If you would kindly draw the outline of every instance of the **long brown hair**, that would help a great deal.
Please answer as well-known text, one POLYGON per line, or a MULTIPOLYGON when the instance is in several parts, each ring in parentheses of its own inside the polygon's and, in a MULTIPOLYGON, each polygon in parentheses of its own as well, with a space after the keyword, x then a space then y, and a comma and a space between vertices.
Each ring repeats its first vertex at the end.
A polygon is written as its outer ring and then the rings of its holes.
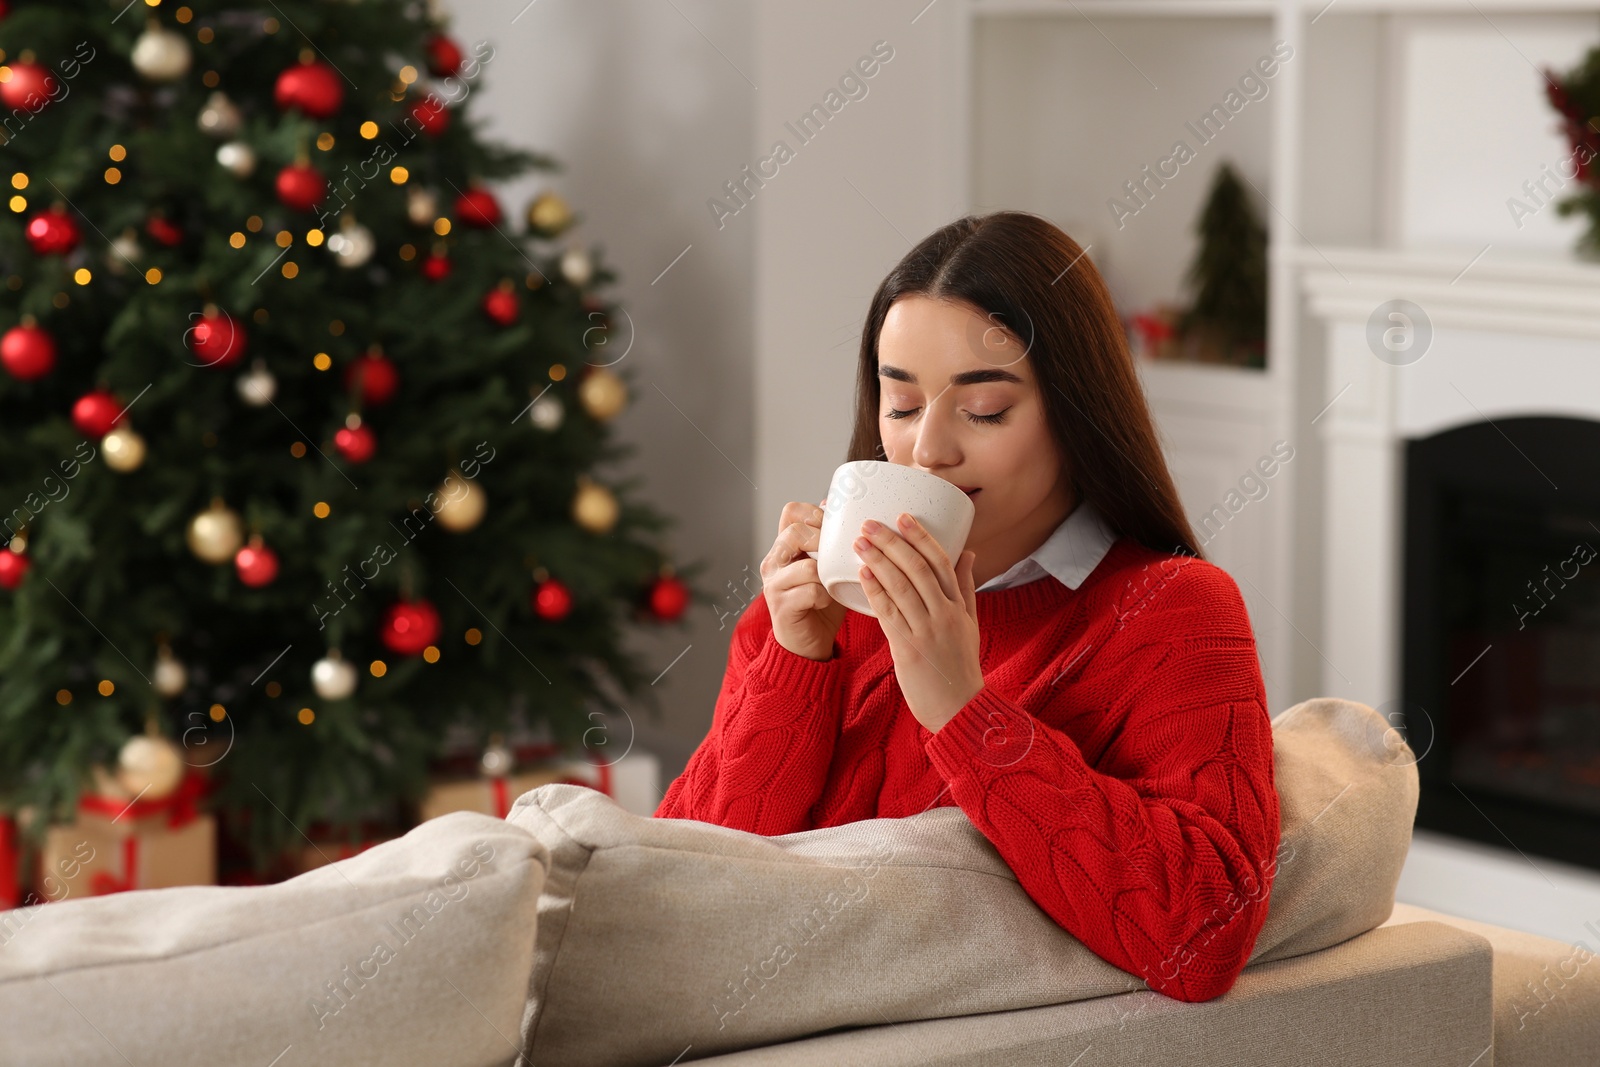
POLYGON ((1033 362, 1050 430, 1063 459, 1076 500, 1091 500, 1113 530, 1157 551, 1205 559, 1175 490, 1119 318, 1102 276, 1073 239, 1047 219, 1023 211, 1003 211, 961 218, 931 233, 902 258, 876 290, 863 328, 858 368, 856 419, 846 461, 884 459, 879 423, 878 337, 891 304, 907 294, 963 302, 1016 336, 1033 362))

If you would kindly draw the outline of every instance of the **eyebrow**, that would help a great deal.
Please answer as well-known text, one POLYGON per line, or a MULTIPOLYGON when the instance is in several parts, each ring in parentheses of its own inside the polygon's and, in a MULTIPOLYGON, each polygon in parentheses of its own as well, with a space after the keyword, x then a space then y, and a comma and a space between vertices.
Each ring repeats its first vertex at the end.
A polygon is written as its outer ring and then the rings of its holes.
MULTIPOLYGON (((957 386, 994 382, 1025 384, 1024 379, 1010 372, 1000 369, 992 368, 962 372, 951 376, 949 384, 957 386)), ((915 376, 906 370, 890 365, 880 365, 878 373, 881 376, 911 384, 918 384, 915 376)))

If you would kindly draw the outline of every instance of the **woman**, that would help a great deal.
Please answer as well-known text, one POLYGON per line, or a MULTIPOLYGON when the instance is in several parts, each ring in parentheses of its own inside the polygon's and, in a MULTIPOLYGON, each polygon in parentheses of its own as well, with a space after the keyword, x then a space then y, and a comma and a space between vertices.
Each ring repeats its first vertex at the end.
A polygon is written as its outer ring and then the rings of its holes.
POLYGON ((822 507, 791 501, 761 568, 764 588, 737 623, 711 731, 667 792, 655 816, 696 819, 769 836, 957 804, 1003 857, 1033 901, 1098 955, 1180 1001, 1207 1001, 1230 988, 1247 961, 1266 913, 1280 829, 1269 718, 1253 633, 1236 583, 1202 556, 1173 486, 1107 286, 1076 243, 1048 221, 1022 212, 1001 212, 952 222, 920 242, 884 279, 870 305, 860 344, 856 422, 848 457, 911 465, 973 492, 975 516, 967 544, 955 562, 916 524, 861 530, 862 582, 878 618, 850 612, 827 595, 808 550, 818 549, 822 507))

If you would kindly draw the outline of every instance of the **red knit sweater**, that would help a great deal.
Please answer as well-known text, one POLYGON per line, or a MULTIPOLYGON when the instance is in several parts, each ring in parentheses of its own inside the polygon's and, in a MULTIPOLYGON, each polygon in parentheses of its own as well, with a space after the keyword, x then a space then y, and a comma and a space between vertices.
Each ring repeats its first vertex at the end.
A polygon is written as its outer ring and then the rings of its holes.
POLYGON ((1172 998, 1197 1003, 1226 993, 1243 969, 1266 915, 1280 831, 1267 700, 1248 614, 1233 578, 1210 562, 1150 550, 1124 535, 1076 591, 1051 576, 976 594, 984 688, 936 733, 915 720, 899 691, 889 647, 877 619, 849 611, 827 662, 795 655, 776 642, 764 596, 756 596, 734 627, 727 669, 708 733, 654 815, 699 820, 770 836, 879 817, 906 817, 939 805, 958 805, 1001 855, 1033 901, 1097 955, 1172 998))

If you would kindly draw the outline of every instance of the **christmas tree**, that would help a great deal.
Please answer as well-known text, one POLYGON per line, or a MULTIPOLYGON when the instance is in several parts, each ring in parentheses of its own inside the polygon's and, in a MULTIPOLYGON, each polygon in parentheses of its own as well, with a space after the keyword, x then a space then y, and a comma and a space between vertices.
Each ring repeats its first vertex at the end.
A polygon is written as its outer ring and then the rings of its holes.
POLYGON ((1248 191, 1231 164, 1225 161, 1219 167, 1196 227, 1202 242, 1185 280, 1195 289, 1194 301, 1181 318, 1180 329, 1186 342, 1210 354, 1207 358, 1259 368, 1265 366, 1267 287, 1267 233, 1249 199, 1248 191))
POLYGON ((492 183, 556 164, 543 156, 486 142, 467 112, 496 60, 491 42, 462 48, 439 10, 411 0, 144 0, 0 1, 0 154, 11 207, 0 222, 0 517, 0 813, 29 811, 28 835, 72 815, 81 792, 109 783, 157 794, 204 766, 209 804, 261 865, 313 824, 403 823, 453 736, 486 740, 520 727, 511 698, 525 696, 523 727, 578 745, 609 692, 650 693, 622 644, 625 626, 675 620, 696 597, 659 542, 670 521, 630 498, 638 479, 604 480, 598 468, 632 453, 607 423, 625 406, 631 372, 617 365, 616 306, 597 291, 615 279, 597 250, 572 241, 576 218, 553 191, 540 192, 521 219, 506 219, 492 183))

